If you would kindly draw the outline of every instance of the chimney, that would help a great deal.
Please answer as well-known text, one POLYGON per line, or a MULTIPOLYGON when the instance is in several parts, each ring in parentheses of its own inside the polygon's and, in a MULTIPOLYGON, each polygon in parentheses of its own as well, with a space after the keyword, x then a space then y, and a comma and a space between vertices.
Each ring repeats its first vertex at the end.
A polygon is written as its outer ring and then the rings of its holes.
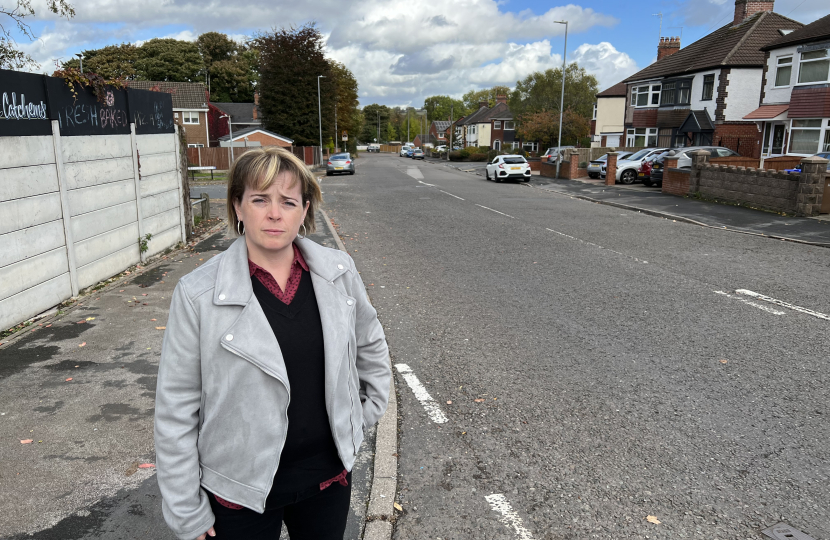
POLYGON ((259 104, 259 96, 258 92, 254 92, 254 104, 257 105, 259 104))
POLYGON ((480 108, 487 107, 488 107, 489 103, 490 102, 486 100, 482 100, 481 102, 480 100, 480 108))
POLYGON ((740 0, 736 0, 735 5, 733 27, 738 25, 748 18, 760 12, 772 12, 774 8, 774 1, 740 0))
POLYGON ((681 47, 679 37, 661 37, 658 46, 658 52, 657 59, 658 61, 679 51, 681 47))
POLYGON ((258 107, 256 102, 252 108, 252 118, 255 120, 257 120, 258 116, 258 107))
POLYGON ((500 95, 496 97, 496 100, 497 104, 502 103, 507 103, 507 97, 503 95, 500 95))

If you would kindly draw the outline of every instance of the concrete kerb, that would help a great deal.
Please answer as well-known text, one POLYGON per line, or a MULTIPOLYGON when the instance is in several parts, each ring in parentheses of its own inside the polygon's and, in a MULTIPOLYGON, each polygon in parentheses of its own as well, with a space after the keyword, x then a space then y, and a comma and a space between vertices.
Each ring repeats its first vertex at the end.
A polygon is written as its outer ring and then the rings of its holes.
MULTIPOLYGON (((397 402, 394 375, 390 382, 389 404, 386 412, 378 422, 374 456, 374 468, 363 536, 363 540, 389 540, 392 536, 395 511, 394 505, 396 496, 397 482, 397 402)), ((320 211, 339 249, 347 253, 347 251, 325 210, 320 211)))
POLYGON ((725 226, 718 226, 706 224, 692 219, 664 212, 637 207, 593 198, 539 186, 528 184, 520 184, 526 187, 534 188, 567 196, 573 198, 633 211, 653 216, 691 224, 716 230, 742 234, 813 246, 826 248, 830 248, 830 243, 813 242, 776 235, 771 235, 729 228, 725 226))

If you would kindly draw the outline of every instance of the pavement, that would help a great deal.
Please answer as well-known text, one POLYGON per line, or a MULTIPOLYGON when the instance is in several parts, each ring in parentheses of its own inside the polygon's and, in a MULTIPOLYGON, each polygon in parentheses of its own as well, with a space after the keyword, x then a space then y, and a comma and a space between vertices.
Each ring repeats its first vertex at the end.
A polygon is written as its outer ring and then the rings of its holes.
MULTIPOLYGON (((823 215, 818 218, 802 218, 780 215, 776 213, 664 194, 655 187, 647 187, 641 184, 605 186, 601 180, 582 179, 570 180, 549 178, 534 175, 528 185, 541 189, 568 195, 573 197, 665 218, 739 233, 763 236, 781 240, 800 242, 830 247, 830 215, 823 215)), ((429 160, 434 163, 483 177, 484 163, 452 162, 448 163, 437 160, 429 160)))
POLYGON ((327 211, 360 269, 389 340, 398 390, 399 443, 397 509, 394 518, 394 540, 447 539, 761 539, 763 529, 784 521, 816 539, 830 537, 828 457, 830 433, 822 406, 830 397, 826 374, 830 343, 824 337, 830 327, 830 266, 825 248, 724 231, 578 199, 569 194, 505 183, 497 184, 445 166, 380 154, 364 157, 357 175, 324 183, 327 211))
MULTIPOLYGON (((171 294, 179 278, 227 248, 233 240, 226 235, 223 224, 194 243, 115 277, 111 283, 11 337, 0 339, 0 486, 0 539, 174 539, 162 519, 160 497, 154 469, 153 422, 157 367, 171 294)), ((375 428, 370 428, 353 472, 353 495, 345 539, 356 540, 363 537, 375 469, 375 428)), ((318 232, 308 237, 326 246, 336 248, 339 238, 322 213, 317 216, 318 232)), ((225 216, 224 200, 211 203, 212 217, 225 216)), ((383 448, 388 459, 394 460, 395 446, 390 449, 387 432, 383 448)), ((384 429, 394 434, 397 425, 394 410, 384 429)))

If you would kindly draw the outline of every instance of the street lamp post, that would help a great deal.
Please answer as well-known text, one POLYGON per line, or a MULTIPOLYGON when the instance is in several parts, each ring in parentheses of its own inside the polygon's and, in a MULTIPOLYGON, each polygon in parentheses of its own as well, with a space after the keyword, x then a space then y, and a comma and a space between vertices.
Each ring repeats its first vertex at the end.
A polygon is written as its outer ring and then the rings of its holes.
POLYGON ((560 100, 560 112, 557 154, 557 158, 556 177, 558 178, 562 159, 561 152, 561 139, 562 129, 563 113, 564 93, 566 70, 567 43, 568 21, 553 21, 556 23, 565 25, 565 35, 563 55, 562 82, 560 100))
POLYGON ((79 58, 80 64, 80 71, 82 75, 83 73, 83 54, 81 53, 76 53, 75 56, 77 56, 79 58))
POLYGON ((450 144, 447 153, 447 160, 450 161, 450 153, 453 149, 453 143, 454 121, 454 117, 453 104, 451 104, 450 127, 449 132, 450 130, 450 135, 449 142, 450 144))
POLYGON ((230 143, 231 164, 233 163, 234 159, 233 142, 232 127, 231 118, 230 116, 226 114, 227 115, 221 115, 220 118, 227 118, 228 120, 230 143))
POLYGON ((378 129, 377 136, 378 143, 379 145, 381 144, 380 131, 380 118, 379 109, 375 112, 377 112, 377 120, 378 126, 377 131, 378 129))
POLYGON ((322 140, 322 122, 320 90, 320 78, 327 78, 322 75, 318 75, 317 79, 318 91, 318 115, 319 127, 320 161, 321 166, 323 159, 322 140))

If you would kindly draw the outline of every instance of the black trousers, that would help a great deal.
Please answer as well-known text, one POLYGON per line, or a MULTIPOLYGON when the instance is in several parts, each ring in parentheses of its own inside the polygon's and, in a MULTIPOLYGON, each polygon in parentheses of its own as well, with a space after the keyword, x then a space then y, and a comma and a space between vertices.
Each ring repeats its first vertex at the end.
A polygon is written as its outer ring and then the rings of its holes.
POLYGON ((303 492, 282 496, 277 503, 266 508, 263 515, 246 508, 238 509, 230 509, 218 503, 213 495, 208 495, 215 518, 216 540, 278 540, 284 521, 291 540, 343 540, 350 502, 351 490, 351 473, 347 475, 348 487, 335 483, 321 491, 318 486, 303 492))

